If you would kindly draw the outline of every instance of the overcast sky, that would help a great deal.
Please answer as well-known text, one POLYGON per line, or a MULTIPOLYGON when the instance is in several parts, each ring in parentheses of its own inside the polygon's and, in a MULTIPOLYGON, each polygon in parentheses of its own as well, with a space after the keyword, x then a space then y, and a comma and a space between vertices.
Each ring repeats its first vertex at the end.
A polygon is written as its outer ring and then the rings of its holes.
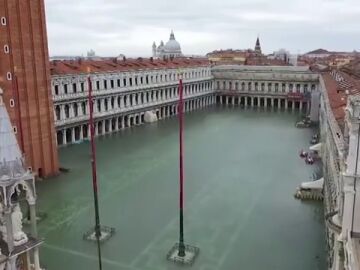
POLYGON ((333 50, 360 50, 360 7, 359 0, 175 0, 45 0, 47 25, 50 55, 85 55, 88 50, 93 49, 99 56, 113 56, 124 54, 129 57, 138 56, 150 56, 153 40, 158 44, 163 39, 165 43, 169 38, 169 34, 172 28, 176 38, 180 43, 184 54, 205 54, 211 50, 231 48, 236 49, 253 48, 257 35, 259 35, 263 51, 268 54, 280 48, 285 48, 294 53, 305 52, 313 49, 322 48, 333 50))

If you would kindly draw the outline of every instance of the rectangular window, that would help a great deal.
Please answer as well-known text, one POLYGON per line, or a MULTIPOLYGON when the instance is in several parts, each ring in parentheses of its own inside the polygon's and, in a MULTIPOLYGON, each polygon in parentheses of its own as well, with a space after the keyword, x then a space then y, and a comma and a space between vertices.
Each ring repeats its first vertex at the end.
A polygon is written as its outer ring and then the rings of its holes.
POLYGON ((58 95, 59 93, 59 86, 57 85, 55 85, 54 88, 55 95, 58 95))
POLYGON ((123 82, 123 84, 126 88, 127 83, 126 85, 126 79, 124 77, 123 82))
POLYGON ((120 83, 121 83, 120 79, 117 79, 117 87, 120 87, 120 83))
POLYGON ((67 94, 68 92, 68 88, 67 84, 64 84, 64 93, 67 94))
POLYGON ((107 80, 102 81, 104 82, 104 89, 107 89, 107 80))
POLYGON ((115 88, 114 87, 114 80, 110 80, 111 89, 115 88))
POLYGON ((100 90, 100 82, 98 81, 96 81, 96 89, 99 90, 100 90))
POLYGON ((84 82, 81 82, 80 87, 81 85, 81 92, 84 92, 84 82))
POLYGON ((132 78, 129 78, 129 86, 132 86, 132 78))
POLYGON ((72 84, 73 92, 74 93, 78 92, 77 91, 77 87, 76 83, 74 83, 72 84))

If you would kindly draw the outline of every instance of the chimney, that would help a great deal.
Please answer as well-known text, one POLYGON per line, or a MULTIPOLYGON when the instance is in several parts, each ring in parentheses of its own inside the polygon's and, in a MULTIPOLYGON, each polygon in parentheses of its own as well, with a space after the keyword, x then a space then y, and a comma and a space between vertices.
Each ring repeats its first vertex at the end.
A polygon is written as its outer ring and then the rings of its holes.
POLYGON ((150 62, 153 62, 153 57, 150 57, 150 62))
POLYGON ((118 63, 117 58, 113 58, 112 61, 113 63, 117 64, 118 63))

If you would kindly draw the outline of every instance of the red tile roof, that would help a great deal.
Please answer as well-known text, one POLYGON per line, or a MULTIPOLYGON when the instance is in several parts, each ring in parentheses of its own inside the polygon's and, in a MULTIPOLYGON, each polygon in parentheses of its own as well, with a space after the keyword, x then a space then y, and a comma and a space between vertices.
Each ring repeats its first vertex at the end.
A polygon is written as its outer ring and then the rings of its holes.
POLYGON ((331 72, 322 73, 322 77, 324 81, 327 93, 329 98, 330 106, 337 121, 342 121, 345 116, 345 109, 348 95, 360 95, 360 80, 357 79, 350 75, 345 73, 338 70, 334 70, 331 72))
POLYGON ((149 59, 142 58, 134 59, 128 59, 120 60, 113 58, 115 59, 99 60, 86 60, 82 59, 72 60, 54 60, 50 62, 50 67, 51 75, 81 74, 91 71, 92 73, 113 72, 125 71, 144 70, 179 68, 184 68, 206 66, 210 66, 209 60, 205 58, 175 58, 171 60, 149 59))

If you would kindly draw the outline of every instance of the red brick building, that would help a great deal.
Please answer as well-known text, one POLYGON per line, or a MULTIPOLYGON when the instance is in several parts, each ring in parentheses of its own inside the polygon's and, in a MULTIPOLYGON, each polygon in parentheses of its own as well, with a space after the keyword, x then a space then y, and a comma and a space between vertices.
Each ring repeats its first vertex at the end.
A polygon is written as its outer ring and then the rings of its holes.
POLYGON ((28 166, 37 174, 42 177, 50 176, 58 173, 58 159, 55 135, 53 105, 50 92, 50 74, 44 4, 44 0, 0 0, 0 86, 4 92, 4 101, 8 110, 19 144, 24 152, 28 166))

